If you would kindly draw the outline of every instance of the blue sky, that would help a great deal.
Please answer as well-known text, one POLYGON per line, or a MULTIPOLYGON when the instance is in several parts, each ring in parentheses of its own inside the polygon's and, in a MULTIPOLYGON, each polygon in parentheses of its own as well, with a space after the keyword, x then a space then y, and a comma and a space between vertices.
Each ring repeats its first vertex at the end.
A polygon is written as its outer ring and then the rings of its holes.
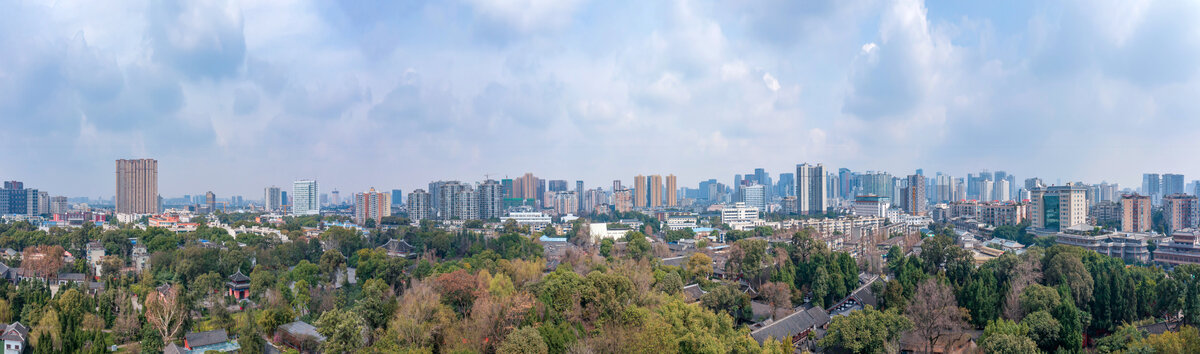
POLYGON ((785 172, 802 162, 822 162, 831 167, 910 173, 915 167, 960 176, 983 169, 1005 170, 1024 178, 1119 182, 1134 188, 1143 172, 1174 172, 1200 178, 1200 167, 1188 157, 1200 150, 1197 65, 1200 48, 1200 3, 1179 1, 966 2, 749 0, 732 2, 533 0, 436 1, 122 2, 0 2, 0 120, 0 179, 16 179, 58 195, 111 196, 114 158, 153 157, 160 161, 160 191, 167 196, 213 191, 257 198, 264 186, 315 177, 325 190, 412 189, 435 179, 478 180, 533 172, 544 178, 582 180, 599 187, 640 174, 677 174, 682 186, 764 167, 773 173, 785 172))

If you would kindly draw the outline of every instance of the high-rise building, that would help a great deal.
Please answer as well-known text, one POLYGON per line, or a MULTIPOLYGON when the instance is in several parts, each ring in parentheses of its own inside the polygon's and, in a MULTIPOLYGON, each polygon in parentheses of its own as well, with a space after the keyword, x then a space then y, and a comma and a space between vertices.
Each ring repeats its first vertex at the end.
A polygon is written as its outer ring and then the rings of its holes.
POLYGON ((516 198, 514 194, 514 180, 505 178, 501 180, 502 192, 503 198, 516 198))
POLYGON ((439 190, 433 201, 436 206, 438 218, 444 220, 450 220, 456 215, 463 214, 455 209, 456 205, 455 200, 456 195, 467 188, 467 186, 458 181, 442 181, 439 186, 439 190))
POLYGON ((35 215, 42 215, 50 213, 50 197, 48 192, 43 191, 39 191, 37 194, 37 210, 35 215))
POLYGON ((999 201, 1003 202, 1011 200, 1010 183, 1008 179, 997 179, 994 186, 994 190, 992 200, 999 201))
POLYGON ((677 184, 676 176, 670 173, 666 178, 666 196, 665 205, 669 207, 673 207, 677 205, 678 200, 677 195, 677 184))
POLYGON ((393 205, 402 205, 403 203, 403 194, 401 190, 399 189, 392 189, 391 192, 391 201, 393 205))
POLYGON ((623 189, 620 180, 614 180, 613 183, 612 191, 615 192, 619 190, 623 189))
POLYGON ((633 210, 635 197, 633 191, 626 189, 619 189, 613 193, 613 206, 615 211, 624 213, 633 210))
POLYGON ((121 159, 116 161, 116 212, 134 214, 155 214, 161 210, 158 201, 157 176, 157 161, 153 159, 121 159))
POLYGON ((293 183, 292 203, 291 210, 292 215, 320 215, 319 194, 319 190, 317 181, 313 180, 300 180, 293 183))
POLYGON ((64 196, 55 196, 51 198, 50 207, 50 214, 62 214, 67 213, 68 209, 69 209, 68 198, 64 196))
POLYGON ((1135 194, 1123 195, 1121 201, 1122 211, 1121 232, 1145 232, 1151 230, 1152 226, 1152 201, 1151 197, 1135 194))
POLYGON ((903 201, 904 210, 910 214, 917 215, 925 215, 928 209, 925 190, 926 186, 925 177, 921 173, 907 176, 907 184, 903 201))
POLYGON ((1038 188, 1044 188, 1045 186, 1041 179, 1036 177, 1032 178, 1025 179, 1025 190, 1032 190, 1038 188))
POLYGON ((827 192, 827 177, 822 164, 810 165, 812 164, 804 163, 796 166, 797 185, 796 189, 797 197, 797 210, 799 214, 822 214, 826 212, 827 192))
POLYGON ((205 205, 208 211, 211 212, 215 211, 216 197, 212 191, 208 191, 205 195, 205 205))
POLYGON ((1197 196, 1179 193, 1165 196, 1163 200, 1164 213, 1163 214, 1166 226, 1166 234, 1170 235, 1178 230, 1200 226, 1200 200, 1197 196))
POLYGON ((526 199, 539 199, 538 190, 540 179, 536 177, 531 173, 527 173, 519 178, 514 180, 513 189, 515 198, 526 199))
POLYGON ((415 220, 424 220, 433 219, 434 217, 431 198, 431 194, 422 189, 417 189, 409 193, 408 198, 407 210, 410 219, 415 220))
POLYGON ((342 202, 339 191, 335 189, 330 193, 331 195, 331 203, 336 206, 336 205, 340 205, 343 203, 342 202))
POLYGON ((1165 196, 1185 193, 1184 186, 1184 176, 1181 174, 1163 174, 1162 177, 1161 196, 1165 196))
POLYGON ((281 190, 279 187, 272 186, 264 189, 264 210, 271 212, 276 212, 281 211, 283 204, 281 190))
POLYGON ((853 188, 852 184, 853 174, 849 169, 845 168, 841 168, 838 170, 839 182, 839 188, 838 195, 843 199, 848 200, 854 197, 852 194, 853 192, 853 188))
POLYGON ((1143 180, 1141 192, 1143 195, 1152 196, 1160 195, 1162 182, 1160 178, 1159 174, 1145 173, 1147 174, 1143 174, 1143 180))
POLYGON ((566 180, 549 180, 548 183, 548 191, 558 192, 567 191, 568 185, 566 180))
POLYGON ((1086 189, 1080 186, 1070 184, 1065 186, 1052 186, 1030 190, 1030 197, 1031 201, 1029 211, 1031 222, 1031 227, 1056 231, 1061 231, 1076 225, 1086 224, 1087 220, 1086 189))
POLYGON ((391 215, 391 194, 382 192, 378 192, 372 187, 367 192, 354 194, 355 212, 355 222, 360 225, 366 225, 368 219, 375 220, 377 226, 383 217, 391 215))
POLYGON ((40 199, 43 194, 36 189, 26 189, 21 181, 6 181, 4 184, 4 189, 0 191, 0 215, 16 215, 35 216, 43 213, 39 209, 40 199))
POLYGON ((743 187, 742 195, 743 197, 742 203, 743 201, 747 206, 751 206, 759 209, 760 210, 765 210, 766 205, 765 186, 760 184, 753 184, 743 187))
POLYGON ((642 175, 638 175, 634 177, 634 207, 639 209, 646 208, 648 204, 649 196, 646 177, 642 175))
POLYGON ((584 185, 582 180, 576 180, 576 188, 577 208, 578 206, 577 212, 581 213, 585 209, 584 200, 584 185))
POLYGON ((647 188, 649 189, 649 197, 648 206, 652 208, 658 208, 662 206, 663 200, 663 179, 661 175, 652 175, 648 177, 648 184, 647 188))
MULTIPOLYGON (((795 186, 796 188, 795 174, 791 172, 786 173, 779 173, 779 179, 777 183, 778 188, 776 194, 781 197, 795 196, 795 186)), ((712 181, 715 183, 715 180, 712 181)))
POLYGON ((484 220, 491 219, 496 219, 500 218, 503 211, 502 196, 502 186, 499 182, 490 179, 479 184, 478 191, 479 203, 478 201, 479 213, 479 218, 484 220))

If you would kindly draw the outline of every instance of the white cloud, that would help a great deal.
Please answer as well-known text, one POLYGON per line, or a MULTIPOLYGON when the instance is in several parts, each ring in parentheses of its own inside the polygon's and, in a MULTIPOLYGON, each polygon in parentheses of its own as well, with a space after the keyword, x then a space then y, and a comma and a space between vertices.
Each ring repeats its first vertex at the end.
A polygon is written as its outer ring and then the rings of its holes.
POLYGON ((767 88, 773 91, 778 91, 781 86, 777 79, 769 73, 764 73, 762 78, 767 88))

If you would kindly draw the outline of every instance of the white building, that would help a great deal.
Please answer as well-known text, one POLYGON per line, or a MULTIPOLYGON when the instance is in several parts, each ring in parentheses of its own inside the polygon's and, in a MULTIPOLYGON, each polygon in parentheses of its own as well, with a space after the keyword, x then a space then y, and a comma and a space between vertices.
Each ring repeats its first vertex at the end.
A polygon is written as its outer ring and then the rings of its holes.
POLYGON ((853 209, 854 215, 862 216, 881 217, 887 217, 887 211, 890 207, 890 198, 882 196, 868 195, 863 196, 857 196, 853 204, 853 209))
POLYGON ((548 225, 552 222, 552 218, 544 213, 540 212, 511 212, 502 219, 505 221, 510 220, 515 220, 520 225, 529 225, 536 228, 548 225))
POLYGON ((766 206, 765 186, 760 184, 755 184, 753 185, 742 187, 742 195, 744 203, 748 206, 756 208, 760 210, 764 210, 766 206))
POLYGON ((603 239, 611 239, 618 240, 623 238, 627 232, 634 230, 630 229, 609 229, 607 223, 591 223, 589 226, 589 233, 593 242, 597 242, 603 239))
POLYGON ((666 223, 669 230, 674 230, 691 229, 697 227, 697 214, 673 214, 667 216, 666 223))
POLYGON ((319 191, 317 182, 313 180, 302 180, 300 181, 295 181, 293 185, 292 204, 292 215, 320 215, 319 195, 319 191))
POLYGON ((727 224, 733 229, 742 231, 752 229, 761 221, 759 217, 759 209, 755 207, 746 205, 746 203, 739 202, 730 207, 726 207, 721 210, 721 222, 727 224))
POLYGON ((797 192, 797 211, 801 214, 822 214, 826 212, 827 204, 827 177, 821 164, 811 165, 806 163, 797 165, 796 179, 797 183, 796 194, 797 192))
POLYGON ((1086 200, 1086 188, 1072 185, 1065 186, 1053 186, 1031 190, 1031 201, 1029 210, 1032 228, 1056 231, 1065 230, 1074 226, 1086 224, 1088 210, 1086 200))

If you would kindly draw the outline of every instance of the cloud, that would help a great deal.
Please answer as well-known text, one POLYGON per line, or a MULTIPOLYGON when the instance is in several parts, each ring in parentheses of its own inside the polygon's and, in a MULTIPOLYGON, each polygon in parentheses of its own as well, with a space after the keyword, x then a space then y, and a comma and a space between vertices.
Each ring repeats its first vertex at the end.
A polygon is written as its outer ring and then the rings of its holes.
POLYGON ((147 31, 155 59, 164 64, 174 68, 190 78, 218 78, 234 76, 239 70, 244 62, 246 47, 243 31, 243 21, 239 8, 232 1, 214 0, 213 1, 165 2, 152 2, 147 12, 149 26, 147 31))

